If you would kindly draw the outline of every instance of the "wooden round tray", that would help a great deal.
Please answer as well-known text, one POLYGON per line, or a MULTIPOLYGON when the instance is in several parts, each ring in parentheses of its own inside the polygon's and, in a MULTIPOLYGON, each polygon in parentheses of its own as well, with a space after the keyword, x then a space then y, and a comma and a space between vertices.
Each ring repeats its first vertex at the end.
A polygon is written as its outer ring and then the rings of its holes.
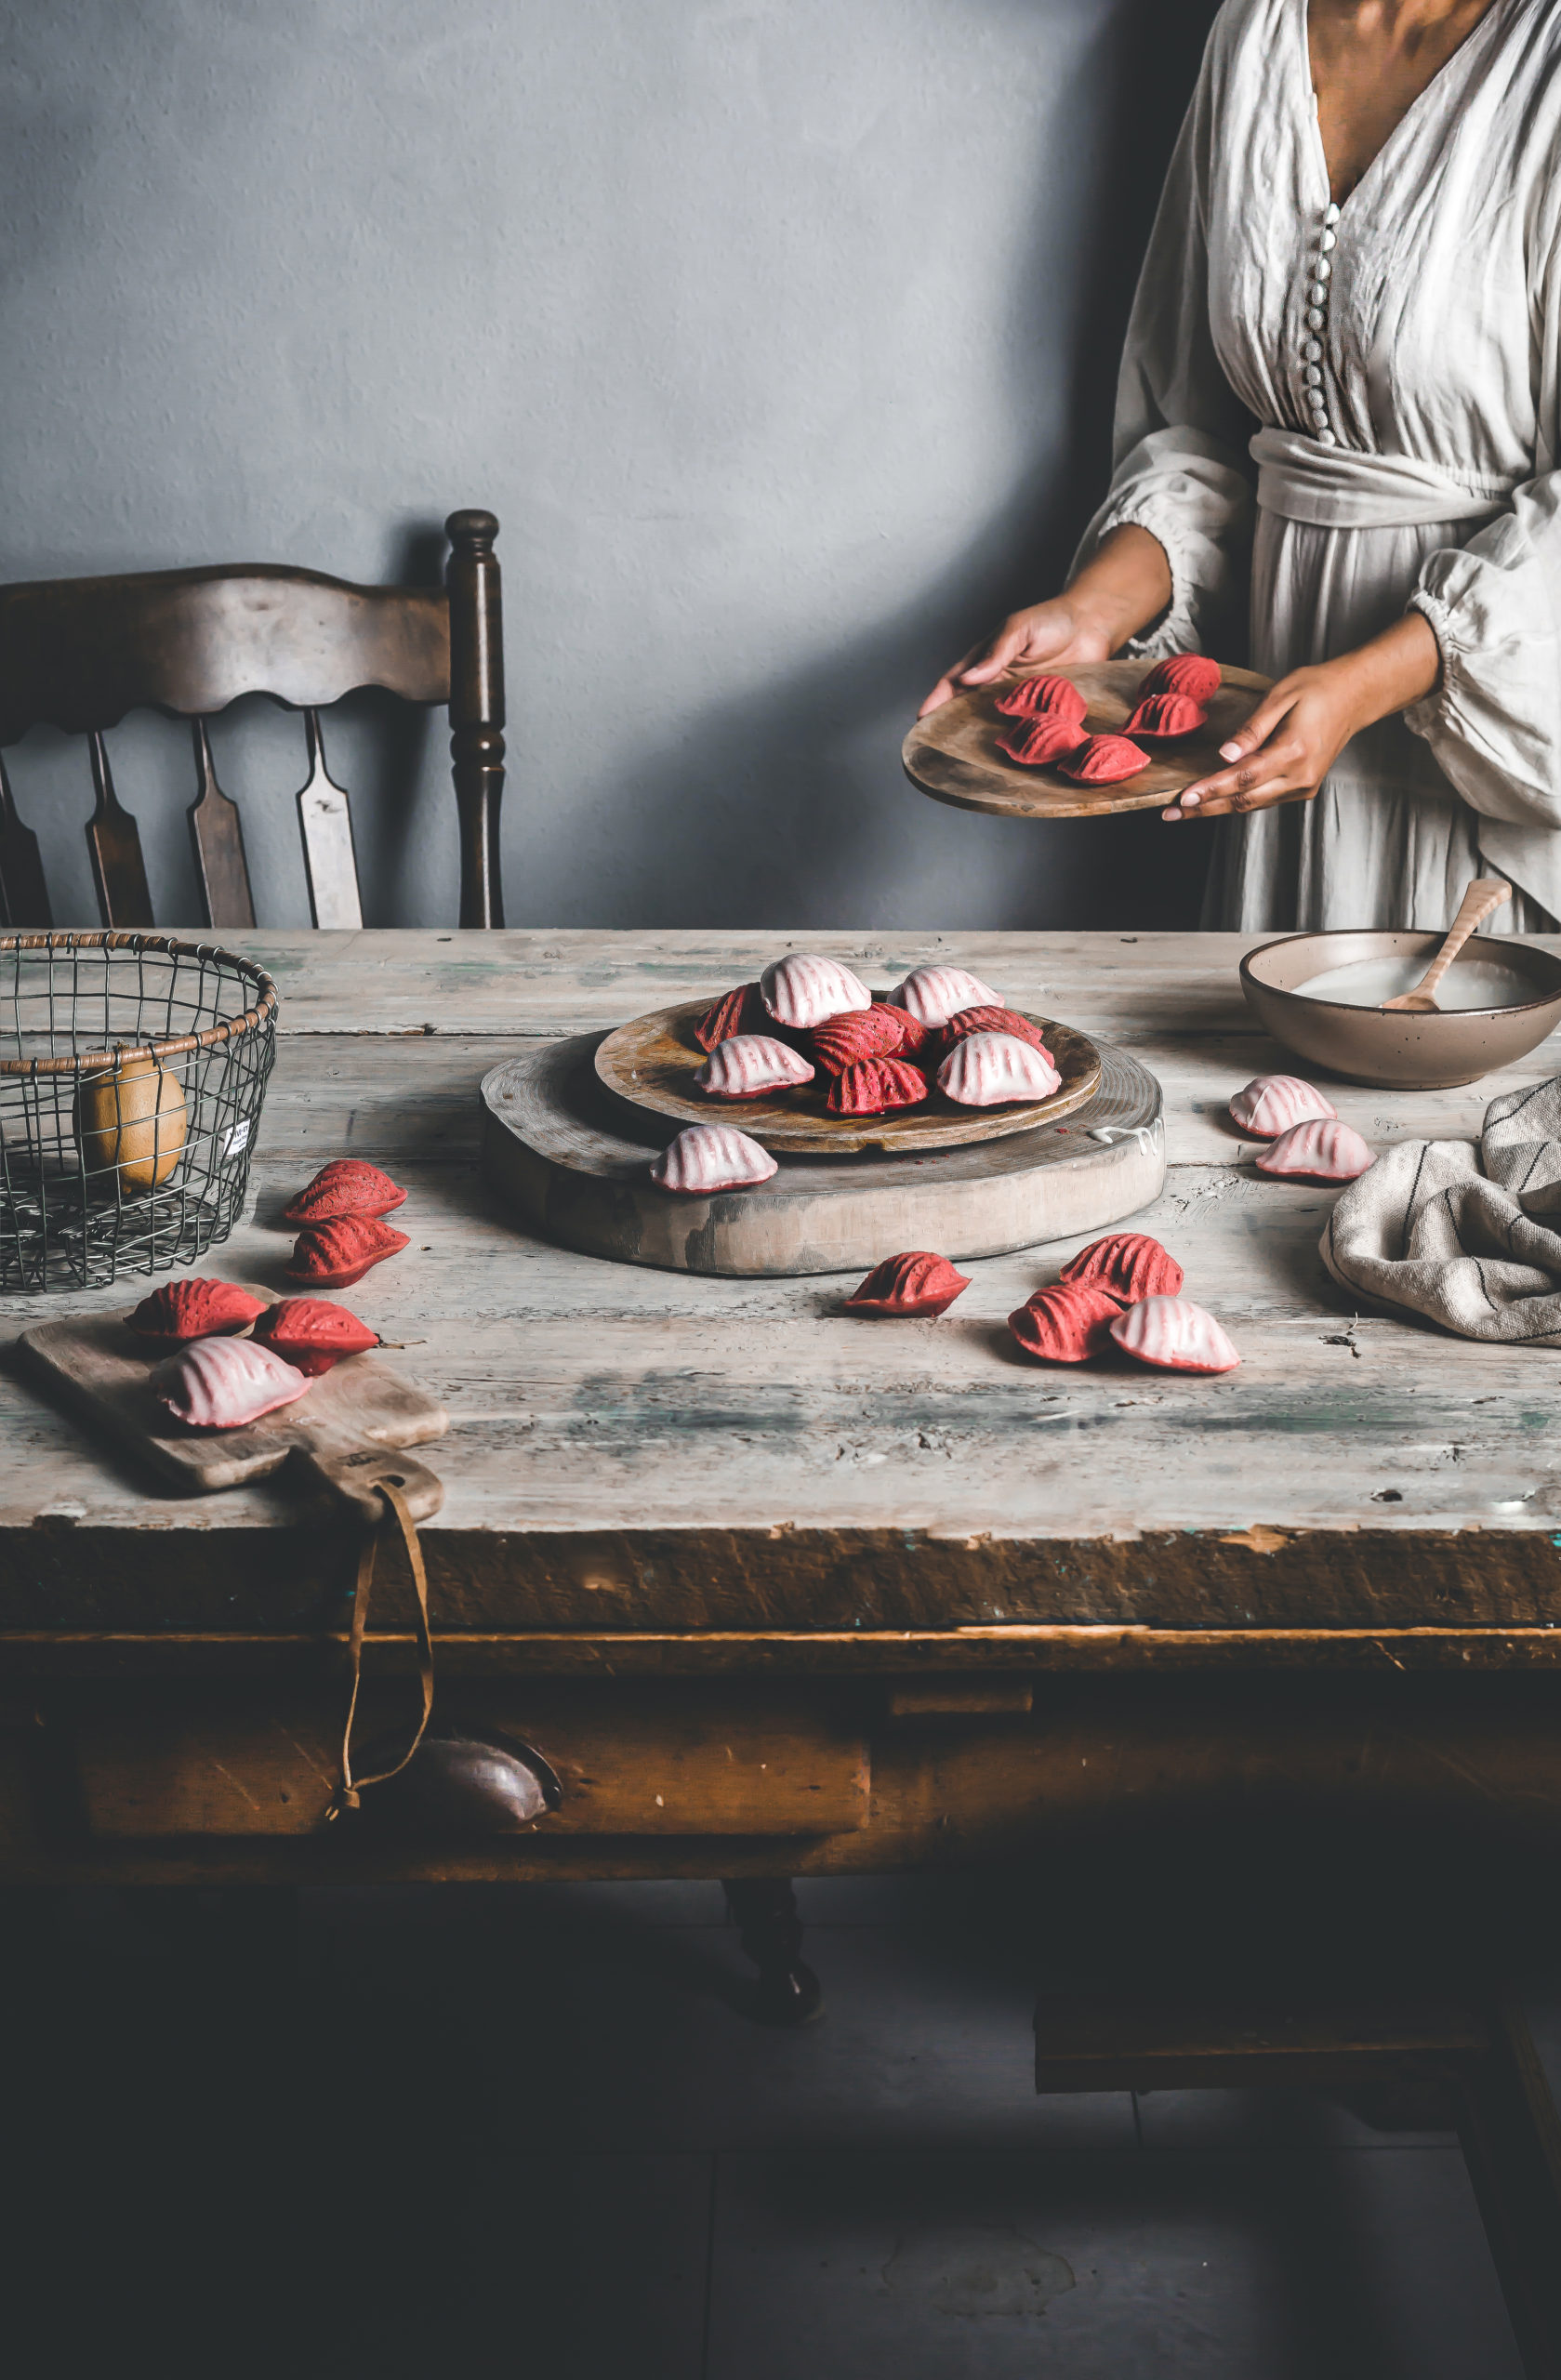
POLYGON ((694 1028, 720 994, 643 1014, 605 1036, 595 1056, 596 1072, 607 1090, 632 1106, 676 1119, 680 1125, 715 1121, 734 1125, 771 1151, 839 1157, 876 1150, 885 1155, 940 1149, 1004 1138, 1066 1116, 1091 1096, 1100 1078, 1100 1053, 1088 1037, 1056 1022, 1035 1017, 1063 1080, 1050 1099, 983 1110, 959 1106, 934 1087, 926 1104, 879 1117, 832 1117, 825 1107, 829 1082, 821 1068, 812 1082, 770 1097, 734 1102, 710 1099, 693 1080, 707 1055, 695 1038, 694 1028))
POLYGON ((1072 1116, 998 1141, 918 1157, 782 1157, 777 1174, 761 1186, 700 1199, 666 1192, 650 1181, 649 1162, 672 1133, 604 1092, 593 1064, 602 1036, 589 1033, 542 1046, 491 1071, 482 1083, 483 1173, 499 1196, 540 1236, 589 1255, 695 1274, 773 1276, 866 1270, 887 1255, 923 1247, 958 1260, 992 1255, 1105 1228, 1153 1203, 1164 1184, 1165 1151, 1159 1085, 1136 1060, 1109 1045, 1101 1044, 1097 1090, 1072 1116))
POLYGON ((1118 660, 1055 669, 1015 670, 995 686, 958 696, 910 729, 901 752, 906 774, 920 790, 947 804, 1002 815, 1047 818, 1091 817, 1164 806, 1191 783, 1223 766, 1218 747, 1249 716, 1273 681, 1249 670, 1225 666, 1205 725, 1194 735, 1153 747, 1151 765, 1115 785, 1081 786, 1052 768, 1023 768, 997 750, 997 737, 1015 723, 996 709, 996 695, 1024 679, 1047 673, 1069 678, 1085 694, 1089 706, 1084 726, 1091 734, 1119 731, 1137 701, 1140 682, 1155 664, 1142 660, 1118 660))

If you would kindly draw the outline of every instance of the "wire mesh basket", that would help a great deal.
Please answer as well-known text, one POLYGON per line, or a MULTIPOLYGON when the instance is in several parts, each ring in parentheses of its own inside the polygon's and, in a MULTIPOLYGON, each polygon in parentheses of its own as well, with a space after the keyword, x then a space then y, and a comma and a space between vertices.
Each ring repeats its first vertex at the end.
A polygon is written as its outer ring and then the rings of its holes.
POLYGON ((273 1061, 277 1000, 272 980, 254 963, 218 949, 152 935, 101 932, 0 934, 0 1291, 93 1288, 183 1265, 228 1236, 242 1212, 264 1091, 273 1061))

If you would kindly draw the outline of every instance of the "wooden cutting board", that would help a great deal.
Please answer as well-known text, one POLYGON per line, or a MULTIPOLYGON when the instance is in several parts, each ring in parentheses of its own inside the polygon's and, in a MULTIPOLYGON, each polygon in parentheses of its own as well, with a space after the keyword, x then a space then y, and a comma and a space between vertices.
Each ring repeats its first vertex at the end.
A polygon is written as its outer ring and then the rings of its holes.
POLYGON ((1052 670, 1016 670, 988 689, 961 694, 915 724, 904 741, 902 757, 906 774, 920 790, 947 804, 1000 815, 1044 818, 1093 817, 1164 806, 1197 779, 1224 766, 1217 748, 1250 715, 1273 681, 1250 670, 1225 666, 1204 727, 1186 738, 1148 746, 1151 765, 1115 785, 1081 786, 1052 768, 1024 768, 997 750, 997 737, 1017 723, 997 711, 996 696, 1022 680, 1048 673, 1068 678, 1084 693, 1089 706, 1084 725, 1088 734, 1118 733, 1139 698, 1139 683, 1155 664, 1145 660, 1118 660, 1052 670))
POLYGON ((865 1270, 889 1254, 927 1248, 955 1259, 990 1255, 1101 1229, 1153 1203, 1163 1186, 1166 1164, 1160 1086, 1128 1052, 1099 1043, 1100 1081, 1089 1099, 1065 1119, 996 1140, 926 1153, 825 1157, 782 1154, 776 1175, 753 1188, 696 1198, 664 1191, 649 1179, 651 1159, 673 1134, 674 1119, 636 1113, 603 1090, 593 1063, 602 1035, 588 1033, 541 1046, 489 1073, 483 1082, 483 1170, 500 1197, 541 1236, 593 1256, 702 1275, 789 1276, 865 1270))
POLYGON ((830 1079, 820 1070, 812 1082, 761 1098, 738 1102, 712 1101, 694 1079, 708 1056, 695 1040, 694 1028, 721 994, 717 993, 647 1013, 607 1034, 595 1053, 596 1073, 607 1090, 630 1106, 685 1124, 719 1122, 733 1125, 771 1151, 841 1157, 874 1150, 892 1157, 1004 1138, 1064 1117, 1091 1096, 1100 1082, 1100 1054, 1090 1038, 1067 1025, 1032 1015, 1061 1078, 1058 1090, 1045 1100, 979 1109, 958 1105, 934 1087, 930 1100, 918 1106, 868 1117, 830 1115, 826 1104, 830 1079))
POLYGON ((428 1518, 443 1503, 443 1484, 417 1460, 397 1451, 433 1439, 447 1430, 448 1417, 437 1399, 368 1353, 348 1357, 313 1382, 307 1396, 243 1428, 216 1433, 179 1431, 157 1402, 148 1383, 164 1353, 149 1354, 121 1316, 99 1315, 46 1323, 22 1333, 18 1343, 26 1365, 62 1407, 130 1449, 171 1484, 192 1494, 225 1489, 267 1476, 289 1462, 362 1516, 378 1521, 385 1505, 374 1491, 377 1479, 401 1486, 414 1519, 428 1518))

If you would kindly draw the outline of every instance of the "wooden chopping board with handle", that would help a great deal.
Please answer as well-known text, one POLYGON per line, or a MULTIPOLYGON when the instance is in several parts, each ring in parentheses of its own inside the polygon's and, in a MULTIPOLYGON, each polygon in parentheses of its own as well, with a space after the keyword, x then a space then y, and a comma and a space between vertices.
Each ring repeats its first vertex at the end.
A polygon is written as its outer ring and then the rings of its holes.
POLYGON ((26 1366, 61 1406, 132 1451, 171 1484, 190 1493, 214 1492, 266 1477, 289 1463, 359 1515, 377 1523, 385 1505, 375 1490, 377 1480, 400 1486, 414 1519, 427 1519, 442 1508, 443 1482, 405 1449, 443 1435, 449 1417, 437 1399, 371 1354, 353 1355, 313 1381, 308 1395, 244 1427, 219 1432, 181 1431, 151 1392, 150 1378, 166 1351, 148 1351, 119 1315, 98 1315, 43 1324, 21 1334, 19 1343, 26 1366))

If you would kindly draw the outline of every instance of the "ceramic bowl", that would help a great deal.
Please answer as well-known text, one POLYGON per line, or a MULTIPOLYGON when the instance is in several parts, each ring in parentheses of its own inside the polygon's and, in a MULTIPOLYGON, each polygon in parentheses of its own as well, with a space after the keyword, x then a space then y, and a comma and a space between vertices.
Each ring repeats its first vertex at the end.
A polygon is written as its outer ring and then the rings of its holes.
POLYGON ((1367 1009, 1302 996, 1298 987, 1326 970, 1370 959, 1414 956, 1428 963, 1445 937, 1440 932, 1363 930, 1298 934, 1261 945, 1246 955, 1239 969, 1244 996, 1267 1032, 1314 1070, 1325 1070, 1352 1082, 1396 1090, 1447 1088, 1471 1083, 1532 1051, 1561 1022, 1561 957, 1513 939, 1474 936, 1453 966, 1475 958, 1502 964, 1529 979, 1534 997, 1516 1005, 1494 1009, 1415 1012, 1367 1009))

